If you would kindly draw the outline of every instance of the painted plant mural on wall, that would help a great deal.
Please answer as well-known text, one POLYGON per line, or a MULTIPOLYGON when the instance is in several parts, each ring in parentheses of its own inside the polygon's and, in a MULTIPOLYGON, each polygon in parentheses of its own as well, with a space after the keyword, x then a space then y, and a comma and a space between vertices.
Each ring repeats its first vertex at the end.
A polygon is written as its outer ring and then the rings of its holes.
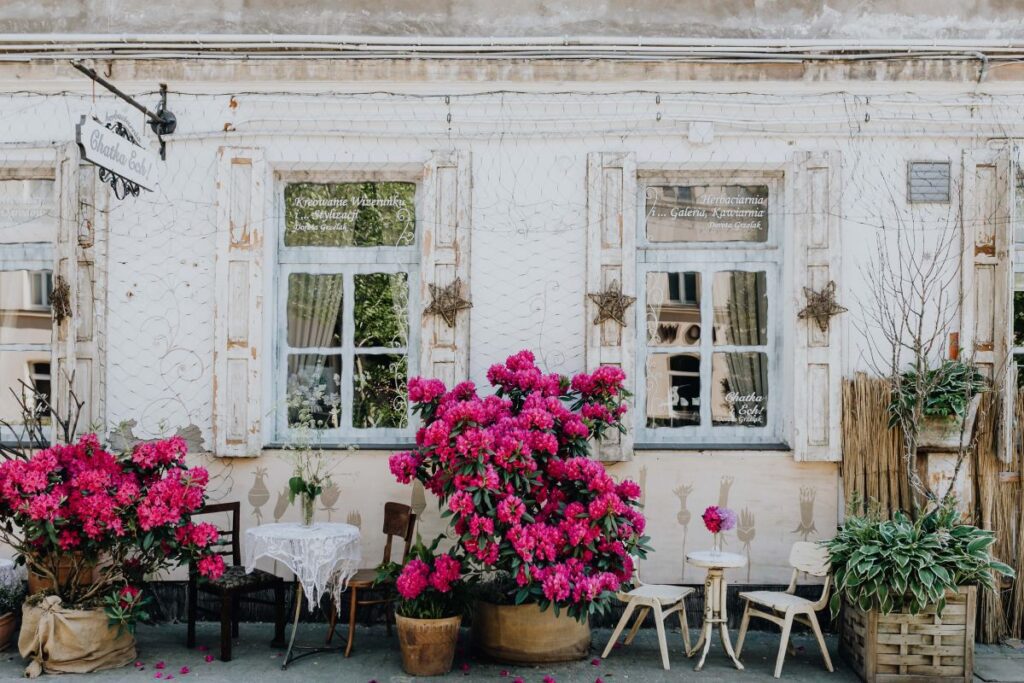
POLYGON ((682 573, 681 578, 685 583, 687 565, 686 560, 686 551, 688 531, 689 524, 692 518, 692 514, 688 508, 688 499, 693 490, 693 486, 684 484, 676 487, 673 492, 678 499, 680 508, 676 518, 679 525, 683 527, 682 536, 682 573))
POLYGON ((815 487, 805 486, 800 488, 799 501, 800 522, 797 527, 792 533, 800 535, 803 541, 807 541, 812 534, 817 535, 818 531, 816 527, 814 516, 814 507, 817 491, 815 487))

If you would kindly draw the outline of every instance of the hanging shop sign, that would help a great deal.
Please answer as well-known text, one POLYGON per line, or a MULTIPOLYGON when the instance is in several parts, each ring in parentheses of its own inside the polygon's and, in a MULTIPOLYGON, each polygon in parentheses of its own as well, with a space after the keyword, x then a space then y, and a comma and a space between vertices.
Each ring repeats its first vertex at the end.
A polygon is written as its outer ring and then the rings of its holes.
POLYGON ((104 124, 94 118, 83 117, 77 128, 77 139, 83 158, 101 169, 99 176, 101 181, 110 184, 118 198, 122 199, 129 195, 138 196, 141 188, 152 192, 156 186, 158 156, 139 144, 140 137, 127 122, 119 117, 112 117, 104 124))

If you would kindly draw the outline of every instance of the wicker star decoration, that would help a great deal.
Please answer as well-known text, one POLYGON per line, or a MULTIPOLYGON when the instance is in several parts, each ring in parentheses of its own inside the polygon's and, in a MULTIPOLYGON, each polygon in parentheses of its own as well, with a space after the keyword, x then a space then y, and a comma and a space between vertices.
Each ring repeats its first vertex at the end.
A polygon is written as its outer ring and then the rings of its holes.
POLYGON ((443 287, 432 284, 429 285, 432 300, 426 309, 424 313, 439 315, 449 327, 454 328, 458 311, 472 308, 472 303, 461 296, 461 280, 457 278, 449 284, 443 287))
POLYGON ((836 285, 834 281, 830 281, 820 292, 807 288, 803 288, 808 304, 797 314, 800 319, 813 318, 823 333, 828 331, 829 323, 831 317, 847 311, 848 309, 838 304, 835 299, 836 285))
POLYGON ((588 298, 592 300, 598 307, 598 313, 593 322, 598 325, 607 320, 613 320, 623 327, 627 325, 625 317, 626 310, 635 302, 635 298, 622 293, 619 281, 613 281, 604 291, 593 294, 588 294, 588 298))

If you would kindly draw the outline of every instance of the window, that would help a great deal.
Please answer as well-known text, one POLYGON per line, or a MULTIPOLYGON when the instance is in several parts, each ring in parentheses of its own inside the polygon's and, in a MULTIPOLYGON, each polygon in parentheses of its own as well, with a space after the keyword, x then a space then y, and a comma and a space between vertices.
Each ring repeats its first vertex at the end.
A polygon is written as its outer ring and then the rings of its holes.
MULTIPOLYGON (((21 422, 21 407, 11 389, 30 407, 37 403, 30 388, 34 380, 42 393, 49 392, 49 371, 51 352, 52 323, 49 304, 57 227, 54 183, 52 179, 38 177, 38 171, 26 172, 6 171, 0 182, 0 417, 17 431, 21 422)), ((14 440, 20 435, 0 430, 0 440, 14 440)))
POLYGON ((35 412, 39 415, 49 416, 51 412, 50 408, 52 395, 51 390, 51 363, 47 361, 29 362, 29 384, 35 390, 33 399, 35 412))
POLYGON ((771 175, 745 177, 722 175, 642 177, 644 203, 638 243, 640 308, 638 374, 644 380, 638 393, 638 411, 642 418, 641 442, 720 445, 777 442, 780 402, 776 376, 778 369, 778 280, 780 273, 777 227, 780 207, 774 206, 780 179, 771 175))
POLYGON ((52 271, 37 271, 28 273, 29 281, 29 286, 26 288, 29 295, 28 307, 39 309, 46 309, 50 307, 50 300, 53 290, 52 271))
POLYGON ((411 431, 405 388, 414 364, 416 324, 409 319, 418 288, 416 211, 417 185, 412 180, 390 178, 352 181, 287 181, 283 183, 283 230, 278 252, 279 274, 278 375, 283 392, 278 422, 279 437, 292 438, 297 428, 315 428, 324 439, 340 442, 386 442, 407 437, 411 431))

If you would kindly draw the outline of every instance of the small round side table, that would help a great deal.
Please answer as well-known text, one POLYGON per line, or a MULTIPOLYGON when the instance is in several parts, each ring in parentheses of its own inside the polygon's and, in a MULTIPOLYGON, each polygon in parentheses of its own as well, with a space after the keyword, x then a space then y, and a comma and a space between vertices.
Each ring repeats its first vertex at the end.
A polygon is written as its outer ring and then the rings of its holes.
POLYGON ((723 646, 737 669, 743 670, 743 666, 737 658, 733 649, 728 631, 727 612, 727 582, 723 574, 726 569, 739 568, 747 564, 746 556, 735 553, 712 551, 696 551, 687 554, 687 562, 693 566, 705 568, 707 572, 705 583, 705 599, 701 632, 698 640, 686 656, 691 657, 699 651, 702 653, 694 671, 701 671, 710 648, 713 626, 718 625, 723 646))

